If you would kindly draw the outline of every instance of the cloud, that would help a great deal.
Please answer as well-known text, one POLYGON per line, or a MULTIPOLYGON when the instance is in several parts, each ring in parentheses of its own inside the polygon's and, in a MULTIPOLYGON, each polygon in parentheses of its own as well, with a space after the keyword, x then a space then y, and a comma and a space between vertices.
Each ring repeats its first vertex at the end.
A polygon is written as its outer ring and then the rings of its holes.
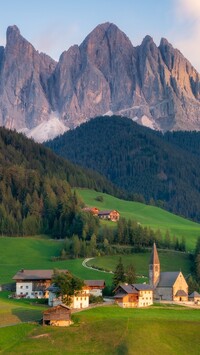
POLYGON ((54 23, 48 26, 33 39, 34 44, 35 48, 49 55, 53 58, 57 60, 63 51, 68 49, 72 45, 76 44, 80 40, 81 36, 81 32, 78 25, 74 23, 66 26, 62 24, 54 23))
POLYGON ((200 0, 175 0, 175 6, 174 11, 175 19, 178 30, 175 34, 174 38, 176 43, 176 45, 197 70, 200 71, 200 11, 200 0))
POLYGON ((198 0, 176 0, 176 9, 178 17, 179 15, 192 19, 196 19, 200 17, 200 1, 198 0))

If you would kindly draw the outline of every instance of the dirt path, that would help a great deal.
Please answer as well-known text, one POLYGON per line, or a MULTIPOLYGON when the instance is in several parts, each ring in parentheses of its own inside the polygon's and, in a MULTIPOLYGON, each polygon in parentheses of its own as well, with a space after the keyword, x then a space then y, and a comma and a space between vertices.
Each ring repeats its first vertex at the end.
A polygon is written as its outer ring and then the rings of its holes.
POLYGON ((90 258, 83 259, 85 260, 82 262, 82 266, 89 269, 100 272, 105 273, 109 273, 107 274, 112 273, 113 275, 113 272, 112 271, 108 271, 100 270, 96 268, 89 266, 87 264, 88 261, 94 259, 94 257, 90 258))

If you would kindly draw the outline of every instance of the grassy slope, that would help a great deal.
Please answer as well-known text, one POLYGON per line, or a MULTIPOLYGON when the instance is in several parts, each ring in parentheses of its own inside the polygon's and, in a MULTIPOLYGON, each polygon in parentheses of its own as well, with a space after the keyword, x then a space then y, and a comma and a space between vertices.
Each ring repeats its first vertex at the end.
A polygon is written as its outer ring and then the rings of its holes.
POLYGON ((121 200, 112 196, 94 191, 95 190, 81 189, 76 189, 76 190, 83 200, 87 206, 95 206, 101 209, 117 209, 122 217, 129 219, 133 219, 141 223, 142 226, 148 226, 154 229, 160 229, 164 235, 168 228, 171 236, 175 235, 180 238, 184 236, 186 240, 186 245, 189 250, 194 249, 196 242, 197 237, 200 236, 200 224, 192 222, 188 220, 175 215, 156 207, 150 206, 136 202, 128 201, 121 200), (103 202, 96 201, 94 197, 102 195, 104 199, 103 202))
MULTIPOLYGON (((171 251, 167 252, 163 252, 159 251, 159 255, 161 267, 161 271, 176 271, 181 270, 184 275, 188 275, 191 271, 191 262, 188 254, 180 253, 171 251)), ((122 261, 125 267, 132 263, 135 265, 137 275, 141 275, 148 276, 148 272, 150 256, 150 252, 145 253, 141 253, 132 255, 121 255, 122 261)), ((109 256, 97 257, 87 262, 88 267, 89 266, 93 265, 104 269, 114 271, 117 264, 119 260, 119 254, 114 256, 109 256)))
POLYGON ((110 307, 100 307, 75 314, 72 317, 75 323, 71 326, 67 328, 45 327, 34 325, 21 324, 16 327, 0 328, 0 351, 11 354, 47 354, 51 353, 58 354, 87 354, 91 353, 98 354, 160 354, 199 354, 199 342, 200 310, 196 310, 181 308, 160 308, 152 307, 148 309, 122 309, 116 306, 110 307))
POLYGON ((52 269, 56 268, 61 269, 67 269, 77 276, 83 279, 105 279, 107 283, 110 283, 111 275, 96 271, 84 268, 82 264, 83 259, 69 260, 53 262, 51 260, 51 256, 58 256, 62 248, 63 242, 49 239, 33 238, 22 238, 0 237, 0 284, 10 282, 12 282, 12 278, 17 271, 22 268, 27 269, 52 269))
MULTIPOLYGON (((105 279, 106 283, 110 284, 112 279, 112 275, 108 273, 100 272, 84 268, 82 264, 83 259, 72 259, 61 261, 51 262, 51 256, 58 256, 62 247, 62 241, 57 241, 48 239, 30 238, 16 238, 0 237, 0 247, 2 251, 0 258, 0 284, 3 283, 11 282, 14 275, 20 268, 29 269, 52 269, 56 268, 61 269, 67 269, 77 276, 83 279, 105 279)), ((167 252, 159 252, 161 263, 162 271, 171 270, 177 270, 181 269, 187 275, 190 271, 190 266, 191 266, 188 254, 180 253, 171 251, 167 252)), ((122 255, 124 266, 132 262, 135 264, 136 270, 139 275, 147 275, 148 271, 148 265, 150 257, 150 252, 131 255, 122 255)), ((117 256, 108 256, 96 258, 88 263, 91 265, 94 264, 109 270, 113 270, 120 256, 116 255, 117 256)))
POLYGON ((0 327, 19 323, 23 322, 34 321, 39 321, 41 318, 41 313, 44 309, 45 305, 38 305, 32 301, 28 300, 18 300, 8 299, 8 292, 1 292, 0 295, 0 327))

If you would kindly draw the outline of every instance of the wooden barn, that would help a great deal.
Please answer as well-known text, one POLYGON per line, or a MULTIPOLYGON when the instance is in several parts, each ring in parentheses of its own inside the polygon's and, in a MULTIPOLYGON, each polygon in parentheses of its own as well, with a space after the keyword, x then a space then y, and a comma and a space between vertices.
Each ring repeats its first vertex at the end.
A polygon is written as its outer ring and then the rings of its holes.
POLYGON ((71 316, 71 312, 70 308, 63 304, 61 304, 54 307, 48 309, 43 312, 43 325, 62 326, 69 326, 71 323, 72 325, 71 316))

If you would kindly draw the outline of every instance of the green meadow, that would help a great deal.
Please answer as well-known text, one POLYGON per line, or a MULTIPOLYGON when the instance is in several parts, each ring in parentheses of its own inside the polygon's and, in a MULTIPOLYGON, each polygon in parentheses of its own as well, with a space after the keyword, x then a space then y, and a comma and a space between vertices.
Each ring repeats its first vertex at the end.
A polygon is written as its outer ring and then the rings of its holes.
MULTIPOLYGON (((161 267, 161 271, 177 271, 181 270, 186 277, 191 271, 191 262, 189 254, 185 253, 178 252, 172 251, 159 251, 159 256, 161 267)), ((124 267, 128 266, 130 264, 134 264, 136 270, 136 274, 141 277, 142 276, 148 277, 149 263, 151 251, 147 252, 128 255, 121 255, 121 257, 124 267)), ((110 271, 114 271, 117 264, 119 260, 120 255, 114 255, 112 256, 108 256, 96 257, 88 261, 86 265, 99 268, 110 271)))
POLYGON ((182 307, 165 306, 161 307, 151 307, 147 309, 122 309, 117 306, 103 306, 73 314, 72 317, 74 324, 67 328, 51 327, 43 327, 35 323, 29 324, 20 324, 4 328, 0 328, 0 353, 5 354, 99 354, 105 355, 114 354, 136 354, 141 355, 145 353, 149 354, 178 355, 199 354, 200 348, 199 341, 200 319, 200 309, 190 309, 182 307))
MULTIPOLYGON (((1 249, 0 258, 0 284, 12 282, 12 278, 18 270, 23 269, 66 269, 70 271, 75 275, 83 279, 104 279, 108 285, 112 283, 112 274, 89 269, 82 266, 83 259, 70 259, 62 261, 52 261, 51 256, 58 256, 63 246, 63 241, 59 241, 45 238, 26 238, 0 237, 0 244, 1 249)), ((191 263, 189 253, 184 253, 172 251, 159 251, 161 266, 161 271, 172 271, 181 270, 186 275, 190 273, 191 263)), ((135 265, 137 275, 141 275, 148 276, 148 267, 151 251, 149 250, 148 252, 136 254, 122 255, 122 260, 125 266, 131 263, 135 265)), ((107 256, 97 257, 87 262, 87 266, 93 266, 101 268, 107 271, 113 271, 119 259, 120 255, 115 255, 113 256, 107 256)))
POLYGON ((83 279, 105 279, 107 283, 111 282, 112 275, 101 272, 91 270, 83 267, 82 263, 84 259, 72 259, 61 261, 52 261, 51 256, 59 256, 63 246, 63 241, 49 239, 47 238, 31 237, 27 238, 7 237, 0 237, 0 285, 4 283, 12 282, 12 278, 16 273, 19 270, 23 268, 26 269, 66 269, 70 271, 75 275, 83 279))
MULTIPOLYGON (((174 235, 180 238, 184 236, 186 240, 186 246, 188 250, 192 251, 195 247, 197 237, 200 236, 200 224, 193 222, 168 212, 164 210, 157 207, 151 206, 136 202, 122 200, 106 194, 97 192, 93 190, 85 189, 76 189, 76 190, 86 205, 91 206, 95 206, 102 210, 107 209, 115 209, 119 211, 121 216, 126 218, 138 221, 142 226, 146 226, 150 227, 154 230, 160 229, 163 235, 165 234, 167 230, 169 231, 172 238, 174 235), (103 196, 103 202, 97 201, 96 198, 98 196, 103 196)), ((114 225, 113 222, 107 222, 112 226, 114 225)))

